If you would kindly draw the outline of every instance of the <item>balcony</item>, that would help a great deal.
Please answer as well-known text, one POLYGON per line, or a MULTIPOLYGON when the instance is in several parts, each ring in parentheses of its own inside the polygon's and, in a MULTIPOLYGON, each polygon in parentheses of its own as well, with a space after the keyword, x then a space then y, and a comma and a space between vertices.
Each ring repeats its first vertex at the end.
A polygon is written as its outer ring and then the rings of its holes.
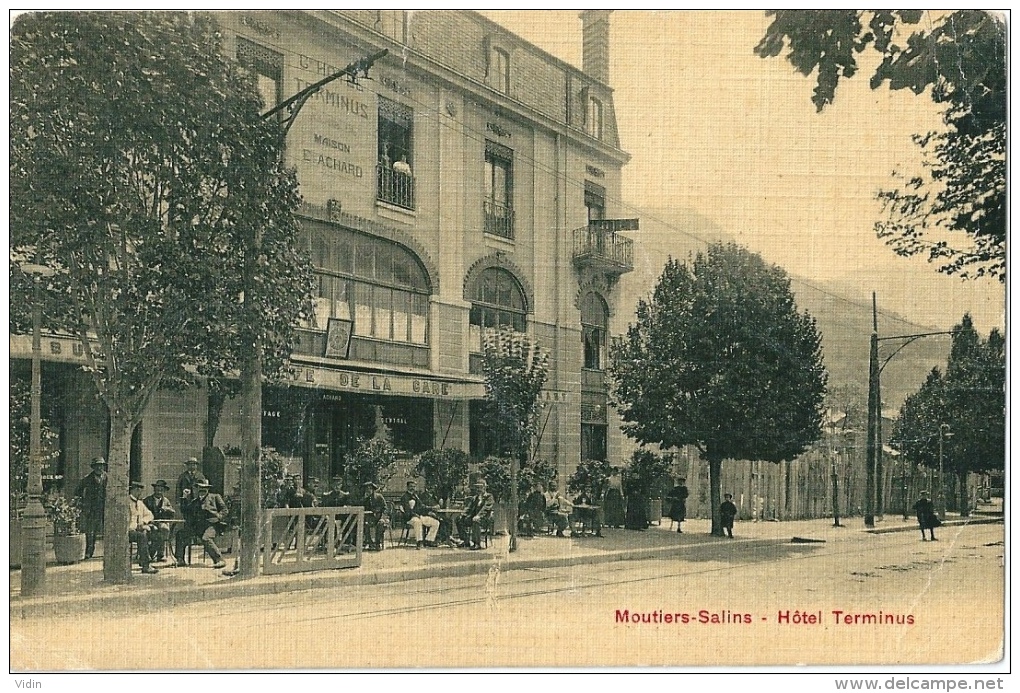
POLYGON ((510 207, 487 199, 483 201, 484 219, 484 232, 512 241, 514 237, 514 210, 510 207))
POLYGON ((573 249, 572 256, 575 266, 579 268, 589 268, 617 276, 633 270, 633 241, 618 234, 615 230, 590 225, 573 231, 573 249))
POLYGON ((396 171, 381 163, 377 165, 377 200, 405 209, 410 210, 415 210, 415 179, 412 175, 396 171))

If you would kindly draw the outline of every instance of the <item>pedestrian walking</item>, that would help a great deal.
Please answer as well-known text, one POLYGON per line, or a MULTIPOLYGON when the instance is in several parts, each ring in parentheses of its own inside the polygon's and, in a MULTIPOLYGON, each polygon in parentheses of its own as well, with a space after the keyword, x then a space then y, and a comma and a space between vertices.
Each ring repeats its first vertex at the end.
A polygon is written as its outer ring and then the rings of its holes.
POLYGON ((929 531, 931 541, 937 541, 934 530, 942 524, 935 512, 934 506, 932 502, 928 497, 927 491, 921 491, 920 497, 913 507, 915 512, 922 536, 922 541, 928 540, 925 534, 925 530, 929 531))
POLYGON ((732 494, 728 493, 724 495, 724 501, 721 503, 720 508, 722 527, 728 537, 733 539, 733 527, 735 518, 737 514, 737 507, 732 501, 732 494))
POLYGON ((94 555, 97 535, 103 533, 106 493, 108 477, 106 460, 100 456, 92 460, 91 465, 92 471, 82 479, 75 492, 75 496, 80 498, 81 516, 81 526, 86 538, 85 559, 91 559, 94 555))

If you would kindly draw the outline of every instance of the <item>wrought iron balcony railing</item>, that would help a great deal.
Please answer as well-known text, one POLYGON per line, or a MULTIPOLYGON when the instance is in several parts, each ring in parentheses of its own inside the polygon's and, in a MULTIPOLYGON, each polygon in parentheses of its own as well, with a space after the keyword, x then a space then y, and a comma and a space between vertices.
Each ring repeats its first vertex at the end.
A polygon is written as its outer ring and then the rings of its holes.
POLYGON ((577 266, 593 266, 600 270, 622 274, 633 270, 633 241, 620 235, 614 231, 590 225, 573 231, 573 260, 577 266))
POLYGON ((412 175, 396 171, 381 162, 377 167, 377 199, 384 202, 409 210, 415 210, 415 179, 412 175))
POLYGON ((484 232, 512 240, 514 237, 514 211, 510 206, 498 203, 487 199, 483 201, 484 219, 484 232))

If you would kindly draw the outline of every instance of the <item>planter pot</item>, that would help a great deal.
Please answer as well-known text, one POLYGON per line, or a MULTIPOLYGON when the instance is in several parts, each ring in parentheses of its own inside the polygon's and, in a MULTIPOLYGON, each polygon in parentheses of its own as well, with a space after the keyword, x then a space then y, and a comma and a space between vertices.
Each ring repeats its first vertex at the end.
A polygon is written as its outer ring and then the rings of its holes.
POLYGON ((651 499, 649 502, 649 521, 656 524, 660 524, 662 517, 662 499, 651 499))
POLYGON ((238 532, 235 528, 231 528, 222 533, 218 534, 215 540, 217 546, 221 551, 223 553, 232 553, 233 551, 238 532))
POLYGON ((9 532, 10 541, 9 545, 10 557, 10 568, 20 568, 22 561, 22 546, 23 542, 22 519, 10 519, 9 532))
POLYGON ((84 534, 77 534, 73 535, 55 535, 53 538, 53 543, 55 559, 58 564, 67 565, 77 563, 83 560, 84 556, 86 543, 84 534))
POLYGON ((506 534, 508 525, 508 516, 509 512, 508 504, 501 502, 497 502, 494 507, 492 516, 493 522, 493 534, 506 534))

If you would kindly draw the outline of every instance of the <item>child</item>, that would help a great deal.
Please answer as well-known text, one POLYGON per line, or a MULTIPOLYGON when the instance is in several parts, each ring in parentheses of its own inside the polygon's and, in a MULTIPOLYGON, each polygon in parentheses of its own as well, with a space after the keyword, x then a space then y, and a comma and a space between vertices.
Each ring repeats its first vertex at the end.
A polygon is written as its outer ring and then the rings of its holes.
POLYGON ((728 493, 724 495, 724 500, 720 506, 720 511, 722 519, 722 526, 729 538, 733 538, 733 526, 735 517, 737 513, 737 509, 735 505, 732 501, 732 494, 728 493))

